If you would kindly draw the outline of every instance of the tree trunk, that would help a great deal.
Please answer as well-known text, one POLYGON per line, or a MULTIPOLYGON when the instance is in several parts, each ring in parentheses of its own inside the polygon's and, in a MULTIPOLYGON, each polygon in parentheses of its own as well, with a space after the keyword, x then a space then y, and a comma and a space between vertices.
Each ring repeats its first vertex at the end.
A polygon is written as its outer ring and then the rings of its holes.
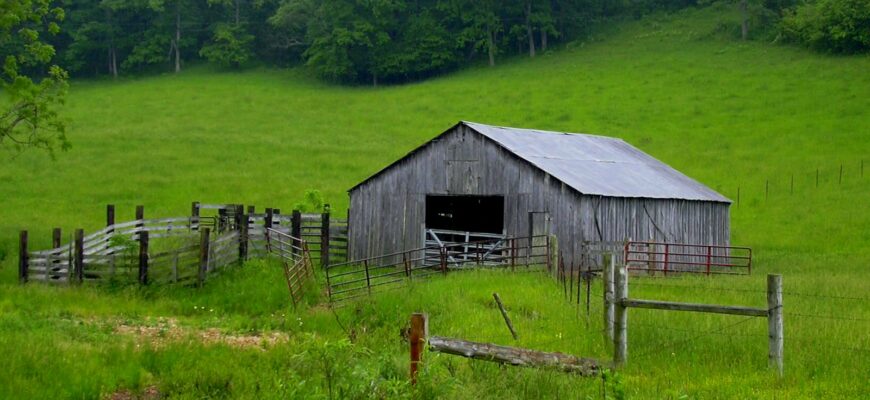
POLYGON ((488 25, 488 48, 489 64, 491 67, 495 65, 495 45, 494 30, 491 25, 488 25))
POLYGON ((176 31, 174 47, 175 49, 175 72, 177 73, 181 71, 180 47, 181 33, 181 25, 180 4, 180 0, 176 4, 176 31))
POLYGON ((541 29, 540 31, 541 49, 542 52, 546 52, 547 48, 547 43, 548 37, 547 33, 545 29, 541 29))
POLYGON ((526 5, 526 25, 527 35, 529 43, 529 56, 533 58, 536 52, 535 49, 535 45, 533 32, 531 24, 531 4, 529 1, 526 5))
POLYGON ((747 40, 748 34, 748 19, 747 0, 741 0, 739 6, 741 14, 742 20, 741 32, 742 36, 742 40, 747 40))
POLYGON ((240 24, 240 0, 236 0, 235 3, 235 25, 237 28, 240 24))

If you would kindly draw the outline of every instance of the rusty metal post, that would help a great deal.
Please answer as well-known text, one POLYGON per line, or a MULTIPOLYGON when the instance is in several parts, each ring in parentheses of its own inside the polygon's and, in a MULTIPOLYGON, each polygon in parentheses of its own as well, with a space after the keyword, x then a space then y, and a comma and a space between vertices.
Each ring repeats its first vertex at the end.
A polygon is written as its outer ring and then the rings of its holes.
POLYGON ((371 294, 371 288, 370 275, 368 263, 368 259, 364 260, 363 261, 366 279, 367 289, 369 294, 371 294))

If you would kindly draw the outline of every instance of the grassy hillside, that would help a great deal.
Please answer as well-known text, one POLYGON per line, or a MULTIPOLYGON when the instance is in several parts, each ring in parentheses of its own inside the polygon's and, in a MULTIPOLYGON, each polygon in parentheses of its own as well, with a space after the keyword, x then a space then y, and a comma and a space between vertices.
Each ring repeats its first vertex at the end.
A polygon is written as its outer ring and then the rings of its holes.
MULTIPOLYGON (((194 69, 179 74, 118 81, 74 81, 67 111, 74 148, 54 161, 34 152, 7 158, 0 173, 0 253, 8 254, 0 272, 0 351, 10 355, 11 366, 0 372, 1 395, 92 397, 125 387, 141 390, 154 382, 163 391, 183 397, 258 396, 258 389, 289 396, 301 386, 326 396, 322 374, 310 372, 332 361, 331 346, 344 346, 333 316, 318 306, 297 316, 288 310, 279 281, 268 273, 221 282, 202 292, 191 290, 15 287, 16 231, 29 228, 34 247, 47 245, 52 227, 95 229, 102 224, 105 203, 117 204, 119 220, 132 218, 135 204, 145 204, 147 217, 186 213, 192 200, 290 207, 308 189, 319 189, 341 213, 347 205, 346 189, 459 120, 617 136, 735 199, 740 187, 740 203, 732 208, 733 241, 756 249, 756 273, 752 278, 686 284, 762 289, 765 272, 783 272, 787 291, 861 297, 868 292, 866 265, 870 260, 870 174, 861 178, 861 160, 870 161, 870 57, 831 57, 764 43, 739 43, 720 33, 720 22, 733 18, 728 10, 712 8, 650 17, 640 21, 601 28, 591 40, 531 59, 512 59, 494 68, 481 67, 417 84, 394 87, 339 87, 320 83, 301 70, 262 70, 231 73, 194 69), (152 318, 176 318, 187 327, 184 338, 211 327, 235 334, 251 330, 284 332, 291 338, 267 351, 176 341, 142 350, 133 338, 111 334, 121 321, 172 331, 152 318), (216 309, 219 316, 204 315, 192 306, 216 309), (42 388, 35 382, 56 381, 42 388)), ((787 380, 779 383, 765 371, 765 338, 742 340, 726 335, 705 335, 693 351, 675 351, 671 359, 641 353, 683 333, 637 328, 638 360, 622 373, 622 382, 638 397, 818 397, 847 398, 867 391, 867 357, 848 348, 868 349, 867 322, 794 318, 785 327, 806 342, 787 341, 787 380), (824 345, 833 337, 846 337, 849 346, 824 345)), ((341 314, 359 339, 345 362, 361 365, 340 375, 349 382, 378 378, 377 393, 408 393, 401 383, 404 366, 396 325, 416 308, 445 315, 432 320, 450 333, 504 342, 504 332, 485 327, 498 324, 485 301, 494 289, 514 294, 528 313, 546 319, 523 344, 593 356, 606 355, 596 330, 566 313, 553 285, 528 277, 485 277, 485 285, 477 286, 473 275, 371 303, 341 314), (580 342, 548 344, 546 340, 562 327, 580 342)), ((599 398, 600 381, 585 381, 550 372, 521 371, 438 357, 430 383, 423 395, 453 397, 535 397, 555 395, 599 398)), ((786 297, 801 312, 870 319, 867 302, 786 297)), ((649 297, 756 305, 763 297, 714 292, 648 289, 649 297)), ((638 319, 708 332, 732 322, 725 317, 665 317, 640 310, 638 319)), ((763 322, 755 321, 728 332, 764 335, 763 322)))

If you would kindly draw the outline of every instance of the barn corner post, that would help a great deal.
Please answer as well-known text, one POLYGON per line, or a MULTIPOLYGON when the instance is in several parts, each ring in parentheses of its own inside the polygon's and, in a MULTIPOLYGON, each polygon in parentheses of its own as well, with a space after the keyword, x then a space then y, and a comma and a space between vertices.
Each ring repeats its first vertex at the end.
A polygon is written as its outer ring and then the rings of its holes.
POLYGON ((83 229, 76 229, 75 234, 74 245, 75 249, 74 262, 74 272, 75 278, 77 283, 82 283, 84 276, 83 272, 84 268, 84 233, 83 229))
POLYGON ((776 274, 769 274, 767 278, 768 321, 769 337, 769 367, 776 369, 779 378, 783 376, 783 349, 784 345, 783 324, 783 316, 782 279, 782 275, 776 274))
POLYGON ((28 265, 29 261, 28 244, 28 231, 22 229, 19 236, 19 282, 22 284, 26 283, 28 279, 28 265))
POLYGON ((412 385, 416 385, 419 366, 422 360, 422 354, 428 335, 428 316, 423 313, 413 313, 410 318, 410 329, 409 333, 410 351, 410 380, 412 385))
POLYGON ((627 335, 628 325, 628 309, 625 305, 625 302, 628 298, 628 275, 625 263, 618 265, 614 275, 615 279, 615 292, 614 339, 614 366, 621 367, 626 363, 628 352, 628 340, 627 335))

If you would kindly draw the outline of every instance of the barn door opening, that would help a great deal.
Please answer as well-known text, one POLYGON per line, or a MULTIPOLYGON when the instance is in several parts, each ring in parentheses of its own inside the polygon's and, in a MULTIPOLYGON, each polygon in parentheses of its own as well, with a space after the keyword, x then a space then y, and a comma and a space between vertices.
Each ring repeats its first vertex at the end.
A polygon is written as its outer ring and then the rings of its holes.
POLYGON ((504 196, 434 195, 426 195, 426 209, 424 231, 424 241, 427 249, 426 260, 427 264, 438 263, 438 255, 437 248, 447 248, 449 263, 460 263, 494 257, 501 254, 504 246, 504 196))

